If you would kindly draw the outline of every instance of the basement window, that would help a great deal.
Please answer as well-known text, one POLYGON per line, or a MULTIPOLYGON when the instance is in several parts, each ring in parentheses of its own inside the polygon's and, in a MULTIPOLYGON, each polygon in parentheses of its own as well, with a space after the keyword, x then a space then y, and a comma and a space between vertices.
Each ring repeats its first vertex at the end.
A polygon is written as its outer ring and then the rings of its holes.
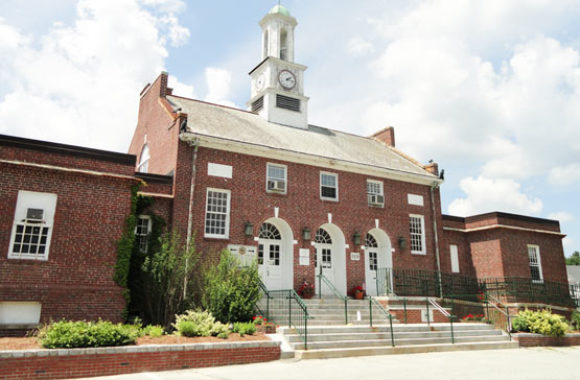
POLYGON ((300 112, 300 101, 301 100, 290 97, 278 94, 276 96, 276 107, 285 109, 297 112, 300 112))

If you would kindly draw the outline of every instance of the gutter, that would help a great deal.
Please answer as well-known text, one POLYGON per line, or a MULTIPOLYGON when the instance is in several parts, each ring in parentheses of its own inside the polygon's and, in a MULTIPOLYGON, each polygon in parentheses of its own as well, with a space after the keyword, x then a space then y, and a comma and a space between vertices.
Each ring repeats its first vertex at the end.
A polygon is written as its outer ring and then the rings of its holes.
POLYGON ((191 243, 193 224, 192 209, 194 196, 196 173, 196 165, 197 155, 199 144, 199 139, 186 139, 183 132, 179 136, 180 140, 186 143, 193 148, 192 159, 192 167, 190 187, 190 194, 188 208, 188 216, 187 239, 186 241, 187 245, 188 250, 191 243))
POLYGON ((439 246, 438 241, 438 235, 436 214, 436 210, 434 200, 434 189, 439 187, 439 182, 433 182, 430 188, 430 194, 432 210, 433 228, 434 232, 435 248, 437 268, 438 281, 439 287, 439 296, 443 298, 442 285, 441 268, 439 246))

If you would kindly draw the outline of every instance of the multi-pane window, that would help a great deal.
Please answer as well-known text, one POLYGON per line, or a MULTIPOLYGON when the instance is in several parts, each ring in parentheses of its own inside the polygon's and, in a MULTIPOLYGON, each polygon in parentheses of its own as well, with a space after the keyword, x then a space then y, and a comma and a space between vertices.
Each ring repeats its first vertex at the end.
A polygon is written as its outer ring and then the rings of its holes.
POLYGON ((320 253, 321 259, 321 264, 323 268, 332 268, 332 258, 330 245, 332 244, 332 239, 328 232, 324 228, 319 228, 316 232, 315 239, 315 243, 320 244, 317 248, 317 253, 315 256, 315 267, 319 266, 318 265, 318 256, 320 253), (320 245, 325 245, 321 247, 320 245))
POLYGON ((150 216, 140 215, 137 220, 135 231, 136 242, 139 248, 139 251, 143 253, 148 253, 148 238, 151 231, 151 220, 150 216))
POLYGON ((205 237, 222 238, 229 238, 229 224, 230 202, 230 190, 225 190, 207 188, 206 210, 205 223, 205 237))
POLYGON ((57 198, 56 194, 32 192, 28 191, 19 191, 14 220, 8 257, 13 258, 46 260, 48 256, 54 219, 57 198))
POLYGON ((321 172, 320 175, 320 193, 321 199, 334 200, 338 200, 338 179, 337 174, 321 172))
POLYGON ((377 253, 376 251, 370 251, 368 252, 369 256, 369 270, 372 271, 376 271, 378 266, 377 253))
POLYGON ((268 192, 286 193, 287 175, 287 166, 283 165, 268 163, 267 166, 267 179, 266 183, 268 192))
POLYGON ((410 215, 410 238, 411 252, 417 254, 425 254, 425 240, 424 217, 421 215, 410 215))
POLYGON ((271 265, 279 266, 280 264, 280 245, 275 244, 271 244, 270 246, 269 255, 270 262, 268 263, 271 265))
POLYGON ((543 282, 543 278, 541 264, 539 246, 535 245, 527 245, 528 250, 529 266, 530 266, 531 276, 533 282, 543 282))
POLYGON ((322 264, 322 268, 332 268, 331 249, 327 248, 323 248, 324 249, 321 249, 322 264))
POLYGON ((260 239, 281 240, 281 235, 278 229, 273 224, 269 223, 263 223, 260 227, 259 233, 259 237, 260 239))
POLYGON ((258 255, 257 259, 258 265, 263 265, 264 261, 264 246, 263 244, 259 244, 258 247, 258 255))
POLYGON ((383 182, 379 181, 371 180, 367 180, 367 195, 368 205, 372 207, 383 207, 384 203, 383 182))

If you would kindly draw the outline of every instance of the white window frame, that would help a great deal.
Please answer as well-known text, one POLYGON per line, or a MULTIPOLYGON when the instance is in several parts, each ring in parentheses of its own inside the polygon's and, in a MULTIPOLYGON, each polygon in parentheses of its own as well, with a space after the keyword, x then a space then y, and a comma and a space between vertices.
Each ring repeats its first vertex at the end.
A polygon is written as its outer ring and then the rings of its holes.
POLYGON ((458 246, 452 243, 449 247, 450 254, 451 272, 454 273, 460 273, 460 269, 458 251, 458 246))
POLYGON ((543 283, 544 281, 542 268, 541 261, 540 249, 539 245, 532 244, 528 244, 527 246, 528 256, 528 264, 530 268, 530 277, 531 275, 531 267, 536 265, 531 261, 530 252, 531 254, 530 249, 536 250, 535 251, 537 261, 537 265, 540 279, 536 280, 532 278, 532 282, 537 283, 543 283))
MULTIPOLYGON (((426 243, 425 245, 426 239, 425 224, 423 215, 415 214, 409 214, 409 226, 410 228, 412 218, 418 218, 420 219, 421 231, 421 247, 422 249, 420 251, 416 250, 412 250, 412 238, 409 243, 411 248, 411 253, 413 254, 422 255, 426 255, 426 243)), ((411 236, 411 231, 410 233, 410 238, 411 236)))
POLYGON ((145 144, 142 149, 141 151, 139 164, 137 170, 138 172, 143 173, 148 173, 148 167, 150 159, 150 150, 148 146, 148 144, 145 144))
POLYGON ((146 234, 137 234, 138 230, 138 225, 136 225, 135 230, 135 235, 137 242, 139 245, 139 251, 143 253, 147 253, 148 251, 148 237, 152 230, 152 223, 151 216, 147 215, 139 215, 138 218, 137 223, 142 220, 147 220, 146 234), (144 249, 142 249, 141 245, 141 239, 146 239, 144 245, 145 245, 144 249))
POLYGON ((384 208, 384 186, 382 181, 377 180, 367 179, 366 184, 367 188, 366 186, 367 202, 369 207, 373 207, 384 208), (383 202, 381 203, 371 203, 371 195, 378 195, 383 197, 383 202), (379 185, 379 192, 377 193, 372 192, 374 193, 369 192, 369 188, 368 185, 371 184, 375 184, 379 185))
POLYGON ((288 172, 287 165, 280 164, 274 163, 267 163, 266 170, 266 192, 268 193, 283 194, 287 194, 288 180, 287 181, 288 172), (283 179, 284 183, 284 187, 283 191, 273 190, 269 190, 268 187, 268 182, 271 180, 275 180, 277 181, 281 179, 277 178, 270 178, 269 173, 269 171, 270 167, 274 167, 279 168, 284 170, 284 177, 283 179))
POLYGON ((204 237, 208 238, 225 239, 229 239, 230 216, 231 206, 231 190, 212 188, 206 188, 206 201, 204 223, 204 237), (225 230, 224 234, 215 234, 206 232, 207 228, 208 216, 209 212, 208 211, 209 195, 210 191, 213 192, 217 192, 227 194, 227 199, 226 206, 227 210, 225 214, 226 215, 225 222, 225 230))
MULTIPOLYGON (((319 177, 319 185, 320 191, 319 189, 320 199, 322 200, 326 200, 338 202, 339 198, 339 191, 338 174, 336 173, 321 171, 319 177), (322 179, 324 175, 334 177, 335 179, 335 183, 336 197, 334 198, 330 197, 326 197, 322 195, 322 179)), ((328 187, 330 186, 326 186, 324 187, 328 187)))
MULTIPOLYGON (((36 192, 21 190, 18 193, 18 197, 14 215, 12 231, 8 253, 8 259, 21 259, 45 261, 48 260, 50 250, 52 233, 54 226, 54 217, 56 209, 57 199, 57 194, 36 192), (22 240, 24 239, 26 227, 33 227, 48 228, 46 239, 44 246, 44 253, 40 254, 36 253, 30 253, 14 252, 14 248, 16 241, 17 230, 19 226, 24 228, 22 240), (43 209, 42 221, 40 223, 30 222, 26 219, 28 208, 43 209)), ((40 242, 36 247, 40 247, 40 242)))

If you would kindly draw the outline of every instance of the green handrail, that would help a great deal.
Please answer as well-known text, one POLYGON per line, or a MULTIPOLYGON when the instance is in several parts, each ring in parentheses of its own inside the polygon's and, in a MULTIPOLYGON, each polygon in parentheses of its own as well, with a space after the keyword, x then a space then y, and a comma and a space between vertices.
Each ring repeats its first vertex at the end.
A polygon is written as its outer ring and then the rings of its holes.
POLYGON ((386 310, 384 308, 378 301, 370 296, 369 297, 369 301, 370 323, 370 327, 372 327, 372 305, 375 304, 375 307, 379 309, 384 315, 388 317, 390 326, 390 331, 391 341, 392 347, 395 347, 394 336, 392 321, 392 315, 386 310))
POLYGON ((264 313, 256 303, 255 307, 257 308, 261 315, 263 315, 268 319, 270 319, 269 310, 269 305, 271 297, 268 290, 263 282, 260 279, 259 284, 259 285, 262 291, 266 297, 266 313, 264 313))
MULTIPOLYGON (((506 305, 504 305, 497 299, 493 296, 489 294, 486 294, 486 301, 485 301, 487 305, 490 305, 506 317, 506 328, 509 338, 510 342, 512 340, 511 333, 511 322, 510 318, 509 309, 506 305), (505 311, 504 311, 499 307, 502 306, 507 310, 505 311), (489 300, 493 301, 490 304, 489 300)), ((489 319, 489 315, 488 313, 488 317, 489 319)))
POLYGON ((348 297, 344 296, 343 297, 340 293, 332 283, 332 282, 323 275, 321 271, 317 276, 319 280, 319 285, 318 289, 319 293, 319 299, 321 298, 322 290, 322 281, 330 288, 337 297, 338 298, 344 301, 345 309, 345 324, 348 324, 348 297))

